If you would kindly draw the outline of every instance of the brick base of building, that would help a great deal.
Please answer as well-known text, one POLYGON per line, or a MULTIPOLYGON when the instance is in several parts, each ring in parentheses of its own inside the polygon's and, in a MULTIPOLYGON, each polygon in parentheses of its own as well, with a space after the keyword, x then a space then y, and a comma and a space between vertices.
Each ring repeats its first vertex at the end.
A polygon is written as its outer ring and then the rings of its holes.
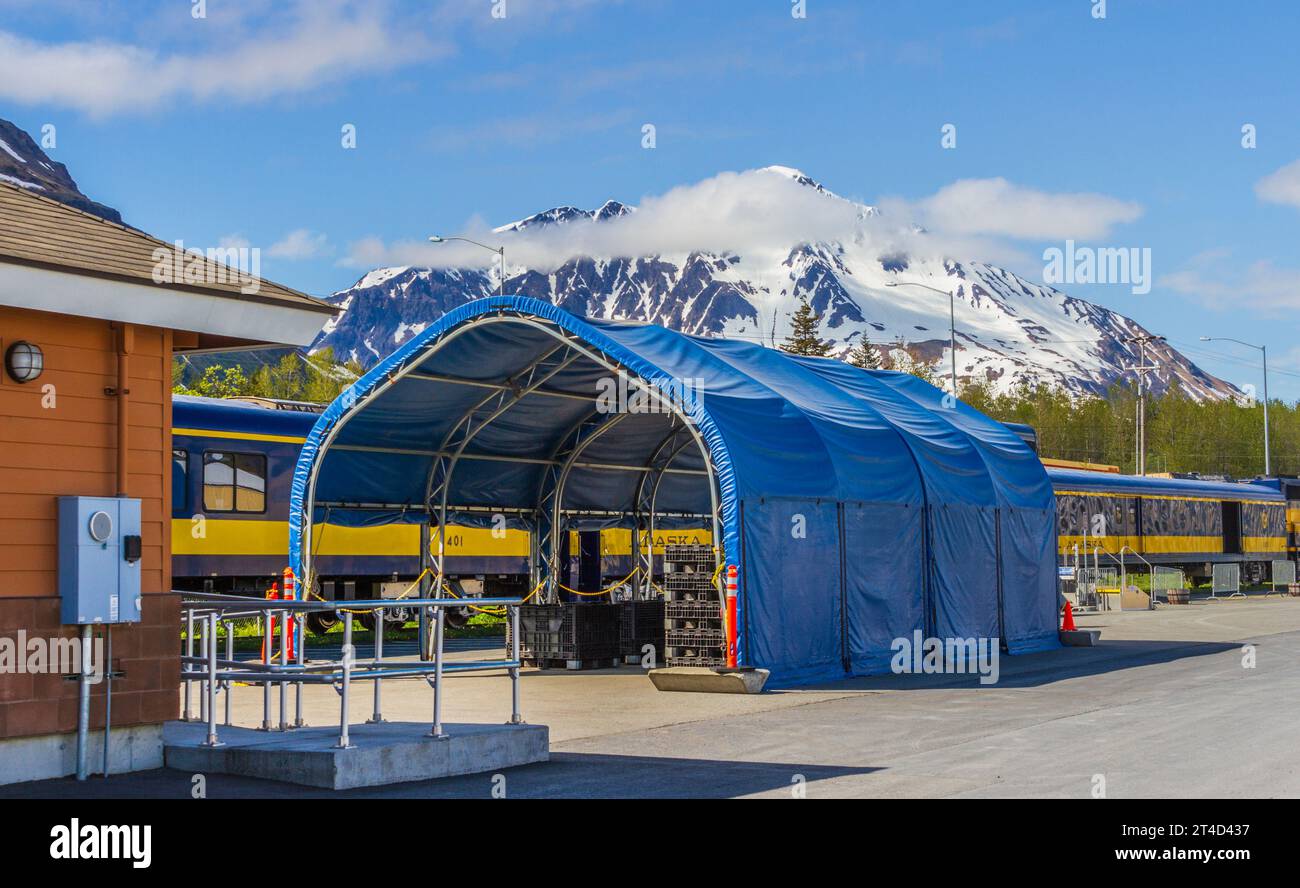
MULTIPOLYGON (((124 674, 112 682, 112 731, 114 748, 118 737, 150 737, 157 732, 160 764, 162 723, 178 716, 180 637, 179 597, 173 594, 151 594, 143 596, 141 624, 117 624, 112 627, 112 670, 124 674)), ((20 766, 22 740, 32 740, 32 750, 44 750, 42 761, 53 761, 51 749, 71 745, 75 749, 78 703, 78 681, 66 679, 59 669, 40 672, 0 670, 0 783, 6 782, 1 776, 20 766)), ((18 639, 21 630, 27 639, 78 638, 78 627, 61 625, 58 597, 26 598, 0 597, 0 638, 18 639)), ((92 685, 90 731, 103 732, 107 681, 92 685)), ((106 627, 94 627, 95 639, 101 639, 106 627)), ((142 751, 140 761, 152 760, 142 751)))

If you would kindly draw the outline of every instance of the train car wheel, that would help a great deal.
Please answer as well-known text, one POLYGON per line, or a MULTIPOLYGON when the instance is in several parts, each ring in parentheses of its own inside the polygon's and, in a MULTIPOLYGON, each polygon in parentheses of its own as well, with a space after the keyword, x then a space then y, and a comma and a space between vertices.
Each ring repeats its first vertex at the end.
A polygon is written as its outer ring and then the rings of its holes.
POLYGON ((310 632, 317 635, 324 635, 339 622, 337 615, 333 612, 311 612, 306 617, 306 623, 310 632))

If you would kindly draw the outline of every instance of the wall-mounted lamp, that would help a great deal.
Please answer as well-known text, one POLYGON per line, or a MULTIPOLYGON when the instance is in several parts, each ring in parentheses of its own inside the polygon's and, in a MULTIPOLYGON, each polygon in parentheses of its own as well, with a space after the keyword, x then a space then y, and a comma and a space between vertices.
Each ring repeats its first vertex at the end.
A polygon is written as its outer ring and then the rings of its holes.
POLYGON ((14 380, 20 383, 30 382, 36 379, 42 374, 44 366, 44 356, 40 347, 27 341, 20 341, 13 343, 5 352, 5 366, 8 373, 14 380))

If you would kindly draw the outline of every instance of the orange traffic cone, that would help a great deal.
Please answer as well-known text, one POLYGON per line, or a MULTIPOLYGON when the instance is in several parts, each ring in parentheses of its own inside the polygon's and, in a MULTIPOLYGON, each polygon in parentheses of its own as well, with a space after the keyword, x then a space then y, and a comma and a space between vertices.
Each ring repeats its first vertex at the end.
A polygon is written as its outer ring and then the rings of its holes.
POLYGON ((1072 613, 1072 608, 1070 603, 1067 599, 1064 606, 1063 621, 1061 631, 1075 631, 1076 629, 1072 613))

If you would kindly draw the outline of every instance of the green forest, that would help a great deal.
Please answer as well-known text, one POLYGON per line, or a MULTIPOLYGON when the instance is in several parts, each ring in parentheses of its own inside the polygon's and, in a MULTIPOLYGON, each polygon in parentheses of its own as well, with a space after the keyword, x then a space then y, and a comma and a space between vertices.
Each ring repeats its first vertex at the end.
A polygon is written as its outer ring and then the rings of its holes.
MULTIPOLYGON (((1103 396, 1083 397, 1050 387, 1024 388, 997 395, 983 382, 959 385, 960 400, 995 419, 1032 425, 1038 432, 1040 453, 1043 457, 1116 465, 1126 474, 1136 471, 1137 391, 1133 384, 1116 385, 1103 396)), ((1264 412, 1262 402, 1239 403, 1231 400, 1197 402, 1175 387, 1161 396, 1147 395, 1145 403, 1147 473, 1189 472, 1247 478, 1264 473, 1264 412)), ((1271 469, 1274 474, 1300 474, 1300 403, 1290 405, 1275 399, 1269 403, 1269 430, 1271 469)), ((851 364, 868 369, 885 368, 911 373, 943 389, 947 378, 932 365, 910 359, 903 341, 877 346, 860 338, 845 359, 851 364)), ((780 348, 794 354, 827 356, 832 346, 818 335, 821 318, 805 301, 792 316, 792 331, 780 348)))
POLYGON ((172 364, 172 393, 218 398, 249 396, 326 404, 363 373, 363 368, 354 362, 337 363, 332 349, 327 348, 309 355, 303 355, 295 351, 284 355, 276 363, 247 370, 241 363, 213 364, 205 367, 199 377, 186 382, 186 366, 180 358, 172 364))

